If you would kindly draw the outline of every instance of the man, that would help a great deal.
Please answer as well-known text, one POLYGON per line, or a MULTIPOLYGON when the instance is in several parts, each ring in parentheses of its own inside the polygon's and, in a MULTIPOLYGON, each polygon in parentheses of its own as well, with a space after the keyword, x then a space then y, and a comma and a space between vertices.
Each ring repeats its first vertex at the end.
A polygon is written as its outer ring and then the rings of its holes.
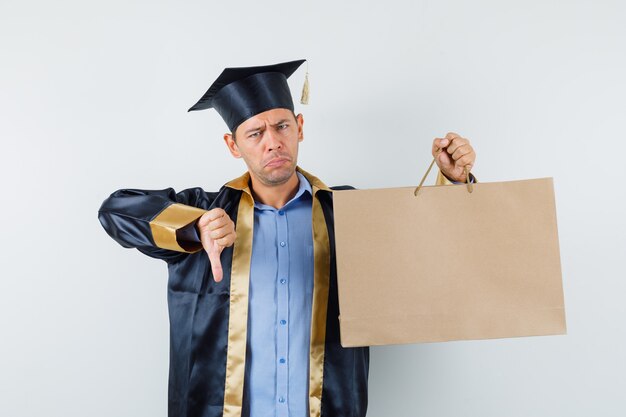
MULTIPOLYGON (((194 188, 175 193, 171 188, 155 191, 125 189, 114 192, 100 207, 99 218, 106 231, 124 247, 133 247, 150 256, 165 260, 169 269, 168 292, 171 346, 169 393, 169 417, 196 416, 200 417, 281 416, 361 417, 366 415, 369 348, 344 348, 340 346, 332 203, 332 190, 317 178, 296 166, 299 146, 303 139, 303 115, 295 115, 287 78, 302 64, 302 60, 260 67, 227 68, 191 110, 215 108, 231 130, 223 138, 232 156, 243 159, 248 169, 244 175, 229 182, 216 193, 194 188)), ((464 168, 473 166, 475 153, 467 140, 451 133, 433 141, 433 151, 440 169, 439 181, 465 182, 464 168)))

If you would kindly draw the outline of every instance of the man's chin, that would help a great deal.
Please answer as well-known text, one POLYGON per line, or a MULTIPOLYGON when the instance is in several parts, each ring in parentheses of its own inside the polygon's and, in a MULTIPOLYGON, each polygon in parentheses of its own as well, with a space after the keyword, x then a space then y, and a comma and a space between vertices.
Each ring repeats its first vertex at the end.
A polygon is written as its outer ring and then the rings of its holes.
POLYGON ((264 177, 267 183, 273 185, 278 185, 282 184, 286 182, 291 178, 295 171, 295 166, 290 166, 288 167, 284 167, 274 168, 265 173, 264 177))

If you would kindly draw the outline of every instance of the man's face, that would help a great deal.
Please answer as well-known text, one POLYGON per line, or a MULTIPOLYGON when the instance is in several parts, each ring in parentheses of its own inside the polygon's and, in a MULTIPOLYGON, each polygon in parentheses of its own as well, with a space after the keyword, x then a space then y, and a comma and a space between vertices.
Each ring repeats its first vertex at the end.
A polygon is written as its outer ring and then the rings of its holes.
POLYGON ((273 109, 258 114, 243 122, 236 128, 235 135, 236 140, 229 134, 224 134, 224 139, 232 155, 237 158, 243 158, 252 177, 264 184, 269 186, 283 184, 293 175, 297 164, 298 146, 303 139, 303 118, 300 113, 296 118, 291 110, 285 109, 273 109))

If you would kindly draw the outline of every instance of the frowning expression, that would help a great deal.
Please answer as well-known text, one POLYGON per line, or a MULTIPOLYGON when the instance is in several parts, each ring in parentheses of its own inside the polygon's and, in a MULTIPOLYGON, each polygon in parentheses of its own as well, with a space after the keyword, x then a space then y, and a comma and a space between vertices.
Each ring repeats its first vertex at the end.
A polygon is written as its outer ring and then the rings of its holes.
POLYGON ((298 149, 299 144, 303 139, 303 118, 301 114, 296 117, 291 110, 279 108, 269 110, 258 114, 248 119, 239 125, 233 134, 225 134, 224 139, 232 155, 237 158, 243 158, 251 175, 256 179, 269 186, 283 184, 294 174, 297 163, 298 149))

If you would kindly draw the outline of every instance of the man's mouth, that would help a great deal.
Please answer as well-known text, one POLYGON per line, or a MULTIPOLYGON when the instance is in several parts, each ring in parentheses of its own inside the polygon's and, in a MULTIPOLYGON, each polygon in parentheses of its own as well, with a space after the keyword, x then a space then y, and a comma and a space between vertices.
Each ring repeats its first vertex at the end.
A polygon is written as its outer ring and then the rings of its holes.
POLYGON ((280 158, 274 158, 269 161, 265 164, 265 167, 271 167, 269 168, 276 167, 277 167, 289 162, 290 161, 288 158, 284 158, 278 157, 280 158))

